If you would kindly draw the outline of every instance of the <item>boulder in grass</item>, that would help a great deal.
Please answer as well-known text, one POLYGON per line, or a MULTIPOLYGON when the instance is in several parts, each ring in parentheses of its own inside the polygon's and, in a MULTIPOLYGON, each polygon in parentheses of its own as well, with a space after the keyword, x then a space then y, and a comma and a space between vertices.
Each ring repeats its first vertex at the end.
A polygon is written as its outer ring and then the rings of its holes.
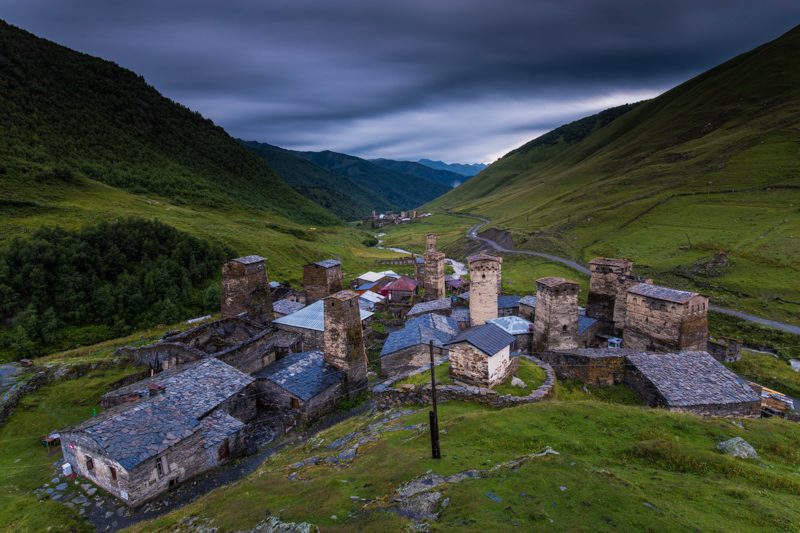
POLYGON ((758 455, 756 451, 747 441, 740 437, 737 437, 721 442, 717 445, 717 449, 728 455, 738 458, 747 459, 757 459, 758 455))

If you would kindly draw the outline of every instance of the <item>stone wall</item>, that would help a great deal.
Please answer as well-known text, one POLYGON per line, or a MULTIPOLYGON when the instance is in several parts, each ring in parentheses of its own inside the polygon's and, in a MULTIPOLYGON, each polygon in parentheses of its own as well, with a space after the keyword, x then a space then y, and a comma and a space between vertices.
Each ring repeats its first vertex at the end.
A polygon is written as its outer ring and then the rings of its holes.
POLYGON ((604 356, 583 353, 579 350, 572 352, 547 352, 540 354, 541 359, 552 367, 559 380, 576 380, 596 386, 610 386, 615 384, 624 383, 626 366, 623 352, 617 355, 610 353, 604 356))
POLYGON ((580 289, 577 283, 561 278, 542 278, 537 281, 536 320, 534 321, 533 352, 539 352, 565 350, 577 348, 578 326, 578 293, 580 289))
POLYGON ((216 354, 214 356, 244 373, 249 374, 256 372, 264 368, 276 360, 276 354, 272 343, 271 336, 274 330, 267 329, 244 342, 236 345, 216 354))
POLYGON ((301 337, 302 346, 301 351, 323 350, 324 346, 324 338, 323 331, 313 330, 314 329, 303 328, 281 324, 274 324, 278 329, 299 334, 301 337))
MULTIPOLYGON (((526 396, 519 396, 502 395, 491 389, 467 385, 437 385, 437 401, 441 402, 450 401, 472 401, 496 407, 511 407, 540 401, 553 397, 555 392, 556 378, 552 368, 547 364, 532 356, 521 356, 534 362, 544 369, 546 376, 544 383, 530 394, 526 396)), ((431 405, 431 390, 429 382, 423 385, 395 387, 395 383, 413 375, 430 371, 430 364, 411 372, 402 374, 381 383, 373 388, 373 400, 377 408, 381 410, 388 410, 404 404, 431 405)), ((446 362, 446 358, 436 365, 446 362)))
POLYGON ((144 366, 158 372, 169 369, 182 364, 202 359, 209 355, 193 347, 180 342, 162 342, 138 348, 130 347, 122 347, 116 350, 116 354, 120 356, 130 358, 131 361, 138 365, 144 366))
POLYGON ((315 263, 304 265, 303 276, 303 283, 306 296, 306 304, 308 305, 342 290, 343 288, 343 275, 341 265, 335 265, 327 268, 315 263))
POLYGON ((469 302, 471 326, 483 325, 487 320, 498 317, 498 299, 500 290, 502 258, 482 253, 469 257, 470 287, 470 295, 469 302))
POLYGON ((735 362, 741 359, 741 343, 734 339, 724 338, 720 338, 716 340, 709 339, 706 351, 713 357, 720 362, 725 363, 735 362))
POLYGON ((259 379, 256 383, 258 402, 261 407, 271 411, 285 415, 294 421, 289 426, 295 425, 299 423, 308 424, 335 410, 341 398, 346 393, 342 383, 337 383, 307 401, 303 400, 281 387, 266 379, 259 379))
POLYGON ((453 378, 475 386, 490 388, 504 381, 513 370, 510 357, 509 346, 490 357, 479 349, 466 342, 457 343, 449 346, 450 374, 453 378))
POLYGON ((620 279, 631 274, 632 262, 623 259, 601 258, 595 258, 588 263, 591 274, 586 312, 587 316, 597 319, 601 324, 601 330, 605 333, 611 334, 613 331, 615 304, 618 293, 620 279))
POLYGON ((444 264, 445 254, 436 250, 436 236, 428 233, 426 251, 423 256, 424 264, 422 283, 425 292, 424 297, 426 301, 436 300, 446 298, 444 264))
POLYGON ((707 349, 708 331, 708 323, 707 316, 708 298, 701 295, 695 295, 686 303, 679 303, 628 293, 626 317, 623 339, 625 348, 642 351, 703 351, 707 349))
POLYGON ((367 382, 367 359, 364 335, 360 315, 360 307, 358 301, 358 294, 352 291, 341 291, 324 299, 324 315, 325 329, 323 333, 325 361, 345 373, 348 394, 355 394, 363 389, 367 382))
MULTIPOLYGON (((382 376, 391 377, 412 371, 426 365, 430 364, 429 346, 426 344, 419 344, 384 356, 380 358, 382 376)), ((443 348, 434 346, 434 357, 436 361, 441 360, 446 354, 443 348)))
POLYGON ((535 322, 535 307, 533 306, 520 303, 519 308, 519 316, 531 322, 535 322))
POLYGON ((272 319, 272 308, 271 295, 267 270, 263 258, 252 257, 235 259, 225 263, 222 268, 221 305, 222 317, 234 317, 246 312, 253 319, 263 323, 272 319))

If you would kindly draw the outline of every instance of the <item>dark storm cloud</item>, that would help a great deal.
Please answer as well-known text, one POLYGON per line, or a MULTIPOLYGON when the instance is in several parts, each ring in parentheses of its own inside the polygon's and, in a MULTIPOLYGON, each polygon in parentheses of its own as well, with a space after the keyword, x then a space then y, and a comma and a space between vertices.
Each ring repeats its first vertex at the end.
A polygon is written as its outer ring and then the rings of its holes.
POLYGON ((338 0, 228 1, 219 0, 110 2, 106 0, 0 0, 0 15, 13 24, 76 49, 107 58, 140 73, 165 94, 210 117, 234 135, 302 149, 334 149, 370 157, 431 158, 465 161, 489 160, 551 128, 606 107, 650 97, 726 59, 776 37, 800 21, 800 1, 784 0, 757 3, 750 0, 563 1, 523 0, 408 0, 397 2, 338 0))

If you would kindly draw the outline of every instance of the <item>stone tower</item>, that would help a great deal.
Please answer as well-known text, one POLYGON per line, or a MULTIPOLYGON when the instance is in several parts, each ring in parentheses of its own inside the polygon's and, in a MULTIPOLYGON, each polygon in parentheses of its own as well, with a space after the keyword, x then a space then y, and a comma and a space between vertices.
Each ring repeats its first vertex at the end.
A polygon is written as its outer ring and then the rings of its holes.
POLYGON ((578 326, 579 314, 578 309, 578 294, 580 289, 577 283, 562 278, 549 277, 537 279, 536 309, 533 337, 533 351, 538 352, 573 349, 577 348, 578 326))
POLYGON ((221 313, 224 318, 237 316, 246 312, 250 318, 264 324, 273 319, 272 304, 268 275, 264 260, 261 256, 252 255, 231 260, 223 264, 222 271, 221 302, 221 313))
POLYGON ((445 283, 444 264, 445 254, 436 250, 436 235, 431 233, 427 235, 427 242, 426 251, 423 257, 424 261, 424 269, 422 282, 425 292, 425 300, 438 300, 446 297, 445 288, 445 283))
MULTIPOLYGON (((632 263, 626 259, 596 258, 588 262, 591 274, 586 315, 596 319, 601 323, 601 330, 605 333, 610 334, 614 333, 615 311, 615 305, 622 281, 632 274, 632 263)), ((624 291, 621 297, 625 297, 624 291)))
POLYGON ((357 293, 349 290, 344 290, 324 298, 324 357, 325 361, 343 372, 346 376, 346 387, 349 398, 365 389, 367 382, 367 358, 360 312, 359 297, 357 293))
POLYGON ((322 261, 308 264, 304 266, 304 288, 306 295, 306 303, 309 305, 317 301, 342 290, 343 288, 343 275, 340 261, 329 259, 322 261))
POLYGON ((494 256, 482 252, 468 258, 470 277, 470 293, 469 302, 471 326, 483 325, 487 320, 498 317, 498 299, 500 290, 502 258, 494 256))

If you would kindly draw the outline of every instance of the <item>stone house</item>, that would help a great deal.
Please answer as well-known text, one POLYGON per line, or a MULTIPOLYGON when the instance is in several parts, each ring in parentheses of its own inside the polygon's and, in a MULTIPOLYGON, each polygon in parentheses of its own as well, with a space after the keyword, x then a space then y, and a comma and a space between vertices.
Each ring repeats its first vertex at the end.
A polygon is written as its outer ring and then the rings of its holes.
POLYGON ((651 407, 662 407, 675 411, 689 412, 706 416, 759 417, 761 407, 761 394, 746 381, 730 371, 706 352, 683 351, 674 353, 640 353, 627 355, 624 383, 633 390, 651 407))
POLYGON ((511 352, 521 352, 530 353, 533 334, 533 323, 523 318, 511 315, 513 316, 502 316, 498 318, 486 321, 499 327, 509 334, 515 336, 515 341, 511 346, 511 352))
POLYGON ((329 259, 312 263, 306 264, 303 270, 303 284, 306 297, 306 303, 311 304, 343 289, 343 282, 342 263, 337 260, 329 259))
POLYGON ((513 370, 512 362, 510 356, 510 346, 515 342, 516 338, 494 324, 484 324, 480 326, 475 326, 461 332, 444 345, 449 348, 450 374, 452 378, 468 384, 490 388, 504 381, 513 370))
POLYGON ((535 318, 536 297, 532 295, 527 295, 519 299, 519 316, 531 322, 533 322, 535 318))
POLYGON ((578 303, 578 295, 580 288, 577 283, 562 278, 548 277, 537 280, 536 309, 536 316, 534 321, 533 352, 539 352, 568 350, 577 348, 579 314, 578 303))
POLYGON ((273 311, 275 319, 283 317, 294 313, 302 309, 305 305, 296 301, 288 299, 281 299, 273 303, 273 311))
POLYGON ((521 297, 514 295, 498 295, 498 317, 519 316, 519 310, 521 297))
POLYGON ((374 312, 380 310, 383 306, 385 298, 379 294, 371 291, 365 291, 359 295, 359 305, 366 311, 374 312))
POLYGON ((589 262, 590 280, 586 314, 600 321, 602 333, 610 334, 614 332, 614 311, 620 279, 631 275, 633 265, 631 261, 623 259, 607 258, 594 258, 589 262))
POLYGON ((357 291, 360 290, 360 286, 366 284, 380 284, 384 285, 400 277, 397 273, 391 270, 377 272, 369 271, 357 277, 355 281, 355 286, 357 291))
POLYGON ((293 415, 297 422, 307 424, 333 411, 344 393, 345 374, 325 361, 323 353, 319 350, 292 354, 254 374, 259 405, 274 411, 293 415))
POLYGON ((470 311, 471 325, 476 326, 484 324, 487 320, 498 317, 498 299, 500 293, 502 258, 494 256, 482 252, 468 257, 468 264, 470 275, 470 290, 466 298, 462 295, 463 299, 468 299, 470 311))
POLYGON ((448 298, 442 298, 444 299, 433 300, 417 303, 410 309, 406 315, 406 318, 411 318, 430 313, 434 313, 446 316, 450 315, 452 311, 452 301, 448 298))
POLYGON ((392 377, 411 370, 419 368, 430 363, 429 342, 434 341, 434 358, 438 361, 446 355, 444 344, 449 341, 460 332, 458 322, 449 317, 437 314, 430 313, 408 320, 402 329, 390 333, 382 348, 380 355, 381 367, 381 374, 388 377, 392 377))
POLYGON ((598 337, 600 333, 602 323, 594 318, 583 315, 579 315, 578 320, 578 332, 577 343, 580 348, 590 348, 600 346, 602 339, 598 337))
POLYGON ((245 425, 256 413, 251 377, 214 358, 209 358, 166 371, 153 377, 112 392, 103 399, 103 403, 112 407, 93 418, 61 431, 61 445, 65 462, 69 463, 75 473, 91 481, 132 507, 136 507, 182 482, 222 463, 244 451, 247 445, 245 425))
POLYGON ((580 348, 564 351, 541 353, 539 357, 553 368, 558 379, 569 380, 576 380, 595 386, 608 386, 623 383, 625 377, 626 361, 626 355, 634 353, 626 350, 603 348, 580 348))
POLYGON ((221 303, 221 310, 223 318, 237 317, 242 314, 247 314, 251 319, 265 325, 272 317, 272 298, 269 280, 264 258, 256 255, 252 255, 227 261, 222 268, 221 303))
POLYGON ((446 290, 450 291, 453 295, 459 295, 468 290, 469 290, 469 283, 465 279, 455 276, 446 276, 445 280, 445 284, 446 290))
POLYGON ((644 283, 640 283, 630 288, 627 295, 627 306, 623 336, 624 347, 640 351, 703 351, 707 349, 708 333, 708 298, 697 293, 673 289, 644 283))
MULTIPOLYGON (((302 339, 302 350, 309 351, 322 349, 324 345, 325 309, 322 299, 294 313, 274 320, 271 324, 278 329, 300 335, 302 339)), ((361 309, 361 320, 365 335, 369 336, 371 329, 371 318, 374 313, 361 309)))

